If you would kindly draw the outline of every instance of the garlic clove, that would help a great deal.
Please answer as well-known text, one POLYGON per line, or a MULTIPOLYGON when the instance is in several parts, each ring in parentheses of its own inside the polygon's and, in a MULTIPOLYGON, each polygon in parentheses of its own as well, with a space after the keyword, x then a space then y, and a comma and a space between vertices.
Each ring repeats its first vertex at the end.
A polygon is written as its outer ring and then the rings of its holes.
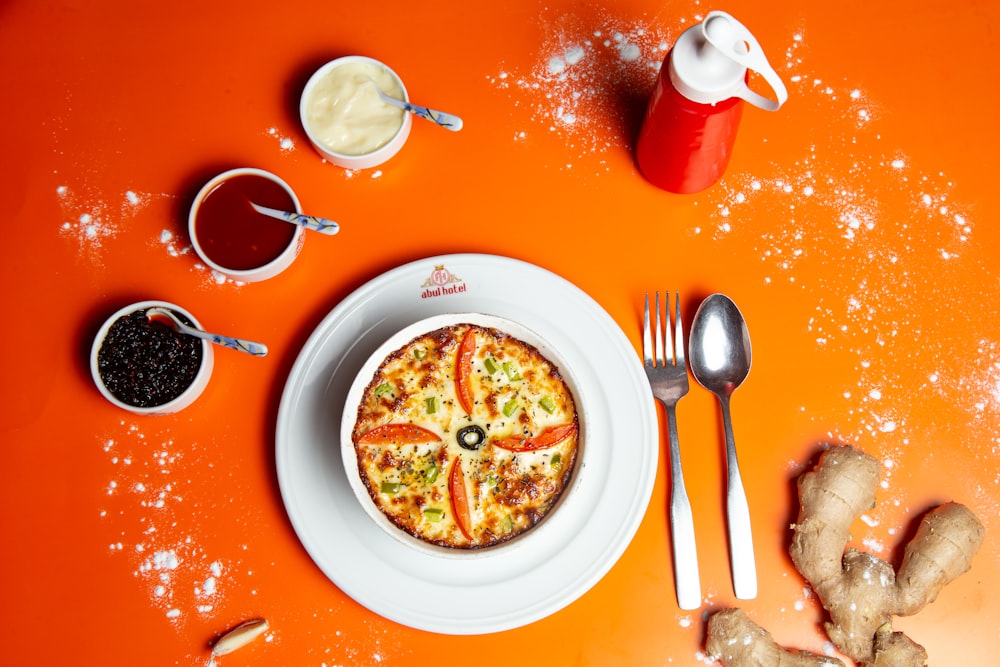
POLYGON ((221 636, 214 644, 211 653, 212 657, 226 655, 250 643, 270 628, 267 619, 259 618, 246 621, 238 625, 221 636))

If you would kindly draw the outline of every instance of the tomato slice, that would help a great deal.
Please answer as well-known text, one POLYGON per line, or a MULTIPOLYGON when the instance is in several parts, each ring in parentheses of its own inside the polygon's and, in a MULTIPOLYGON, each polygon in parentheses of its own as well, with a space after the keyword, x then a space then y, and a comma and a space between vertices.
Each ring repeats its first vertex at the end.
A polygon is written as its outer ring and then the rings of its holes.
POLYGON ((461 456, 456 456, 453 461, 449 479, 449 490, 452 508, 456 521, 461 532, 468 540, 472 541, 471 528, 471 518, 465 481, 465 477, 461 462, 461 456))
POLYGON ((474 329, 470 328, 463 337, 456 355, 455 388, 459 403, 466 413, 471 414, 474 402, 471 385, 472 366, 476 345, 474 329))
POLYGON ((389 423, 377 427, 360 436, 355 442, 360 445, 406 445, 440 441, 441 437, 428 429, 409 423, 389 423))
POLYGON ((571 423, 563 425, 553 426, 544 430, 536 436, 532 437, 515 436, 496 441, 492 444, 502 449, 515 452, 532 451, 554 446, 577 431, 577 423, 571 423))

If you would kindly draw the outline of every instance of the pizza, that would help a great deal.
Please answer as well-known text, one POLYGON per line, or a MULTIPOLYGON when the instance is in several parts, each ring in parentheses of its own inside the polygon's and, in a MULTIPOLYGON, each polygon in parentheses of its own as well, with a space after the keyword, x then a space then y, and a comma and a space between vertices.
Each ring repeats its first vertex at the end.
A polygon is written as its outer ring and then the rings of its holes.
POLYGON ((427 543, 458 549, 480 549, 505 542, 534 527, 554 508, 572 478, 579 448, 580 428, 575 398, 559 369, 534 346, 491 326, 460 322, 423 333, 385 356, 362 393, 351 437, 362 482, 375 505, 396 527, 427 543))

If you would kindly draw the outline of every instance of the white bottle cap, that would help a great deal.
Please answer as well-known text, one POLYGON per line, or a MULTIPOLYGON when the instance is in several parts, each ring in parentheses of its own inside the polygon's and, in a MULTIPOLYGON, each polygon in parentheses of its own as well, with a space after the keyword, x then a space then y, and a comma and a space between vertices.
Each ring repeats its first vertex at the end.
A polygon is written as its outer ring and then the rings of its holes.
POLYGON ((723 11, 711 11, 703 22, 690 28, 681 34, 673 48, 669 63, 669 76, 674 87, 685 97, 697 103, 714 104, 734 97, 738 97, 760 108, 772 111, 777 110, 787 99, 787 91, 781 79, 769 64, 760 46, 750 32, 733 17, 723 11), (773 91, 776 99, 770 99, 750 90, 746 83, 746 73, 748 69, 761 75, 773 91))

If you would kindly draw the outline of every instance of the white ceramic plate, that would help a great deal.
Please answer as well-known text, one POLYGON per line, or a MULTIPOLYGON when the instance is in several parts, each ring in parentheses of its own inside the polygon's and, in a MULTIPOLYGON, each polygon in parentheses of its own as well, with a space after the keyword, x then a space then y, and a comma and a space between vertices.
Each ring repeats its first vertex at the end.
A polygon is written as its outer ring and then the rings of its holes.
POLYGON ((593 299, 567 281, 539 267, 516 260, 491 255, 463 254, 433 257, 403 265, 363 285, 332 310, 311 335, 294 364, 282 396, 276 430, 276 466, 281 493, 294 530, 317 565, 345 593, 375 613, 414 628, 448 634, 477 634, 501 631, 525 625, 555 613, 584 594, 608 572, 631 541, 648 505, 657 469, 659 438, 654 402, 637 353, 616 323, 593 299), (400 329, 429 316, 457 311, 478 312, 510 318, 536 331, 563 354, 588 397, 587 461, 574 502, 561 508, 537 540, 526 541, 523 548, 499 551, 493 556, 462 560, 417 552, 386 534, 370 520, 350 488, 340 455, 340 427, 345 398, 359 370, 379 345, 400 329))

